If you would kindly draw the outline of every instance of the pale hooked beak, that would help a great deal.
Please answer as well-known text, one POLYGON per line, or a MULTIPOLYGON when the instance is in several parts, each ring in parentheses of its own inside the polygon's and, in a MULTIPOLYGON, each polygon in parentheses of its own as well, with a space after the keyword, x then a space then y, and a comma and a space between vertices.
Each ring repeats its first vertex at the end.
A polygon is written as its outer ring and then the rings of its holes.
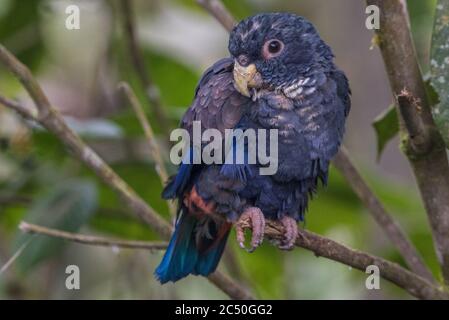
POLYGON ((252 96, 251 95, 249 88, 256 88, 261 86, 262 81, 260 73, 257 70, 255 65, 251 64, 245 67, 242 66, 235 60, 233 72, 235 88, 243 95, 248 97, 252 96))

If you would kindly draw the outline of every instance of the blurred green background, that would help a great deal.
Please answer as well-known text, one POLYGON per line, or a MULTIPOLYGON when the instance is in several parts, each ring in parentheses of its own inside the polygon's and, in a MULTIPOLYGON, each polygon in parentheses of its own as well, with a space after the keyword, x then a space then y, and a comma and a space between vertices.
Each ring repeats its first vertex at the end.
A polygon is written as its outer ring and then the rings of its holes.
MULTIPOLYGON (((0 277, 0 299, 110 299, 227 298, 205 279, 191 276, 177 283, 159 286, 152 274, 163 253, 138 250, 121 250, 63 242, 42 236, 23 236, 17 227, 21 220, 82 233, 153 241, 158 237, 144 224, 133 217, 117 196, 77 161, 72 159, 58 141, 40 128, 25 123, 10 111, 0 106, 0 267, 22 247, 24 251, 0 277), (72 264, 79 265, 81 272, 81 290, 68 291, 65 287, 65 267, 72 264)), ((168 219, 167 204, 160 199, 161 186, 140 126, 130 107, 117 93, 116 84, 122 80, 130 82, 141 100, 156 131, 161 131, 151 112, 144 93, 130 62, 122 32, 120 9, 117 1, 96 0, 86 1, 31 0, 27 1, 0 0, 0 41, 30 67, 54 105, 62 111, 71 125, 143 198, 168 219), (81 29, 72 31, 65 29, 65 8, 70 4, 78 4, 81 10, 81 29)), ((399 151, 397 139, 389 144, 379 162, 376 161, 376 143, 372 120, 393 102, 379 50, 371 47, 372 32, 365 28, 365 5, 361 0, 244 0, 240 1, 226 0, 225 4, 238 20, 258 12, 287 11, 305 16, 315 24, 323 37, 333 48, 338 64, 348 75, 353 93, 353 108, 349 117, 345 143, 366 179, 409 235, 435 274, 439 276, 428 225, 407 161, 399 151)), ((227 55, 227 32, 192 0, 134 1, 138 24, 139 39, 148 69, 160 91, 163 103, 174 127, 192 100, 194 89, 202 71, 217 59, 227 55)), ((232 235, 229 242, 229 252, 219 267, 250 288, 259 298, 292 299, 312 298, 347 299, 411 298, 406 293, 382 279, 380 290, 366 290, 365 285, 366 274, 300 249, 285 254, 267 243, 251 255, 238 249, 232 235)), ((330 187, 321 191, 311 205, 304 228, 403 264, 396 251, 336 170, 331 169, 330 187)), ((427 72, 435 1, 408 0, 411 24, 422 69, 427 72)), ((0 67, 0 93, 31 103, 19 83, 0 67)), ((170 173, 176 169, 169 165, 170 173)))

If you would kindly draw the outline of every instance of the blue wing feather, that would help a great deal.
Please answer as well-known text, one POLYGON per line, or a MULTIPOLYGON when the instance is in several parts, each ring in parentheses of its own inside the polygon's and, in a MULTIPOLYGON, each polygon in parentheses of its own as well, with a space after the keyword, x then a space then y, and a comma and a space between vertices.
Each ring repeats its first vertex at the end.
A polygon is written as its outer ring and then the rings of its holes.
POLYGON ((190 180, 194 164, 193 166, 192 162, 193 154, 192 149, 189 149, 178 169, 177 174, 171 178, 167 185, 164 189, 162 193, 162 198, 167 199, 175 199, 183 194, 190 180))

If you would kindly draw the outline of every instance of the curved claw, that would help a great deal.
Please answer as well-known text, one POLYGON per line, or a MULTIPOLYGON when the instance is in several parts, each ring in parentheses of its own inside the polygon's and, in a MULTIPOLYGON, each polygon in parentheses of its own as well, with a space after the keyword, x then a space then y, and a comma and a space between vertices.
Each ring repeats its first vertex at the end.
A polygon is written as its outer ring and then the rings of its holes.
POLYGON ((284 216, 280 221, 283 226, 285 231, 284 238, 281 243, 278 247, 282 250, 292 250, 295 245, 296 239, 298 235, 298 228, 296 220, 288 216, 284 216))
POLYGON ((241 248, 247 250, 248 252, 252 252, 262 243, 264 238, 265 220, 264 216, 262 212, 259 208, 255 207, 250 207, 245 209, 236 225, 236 229, 237 239, 241 248), (245 243, 244 227, 242 227, 242 223, 247 220, 250 222, 252 231, 251 248, 249 249, 246 248, 244 243, 245 243))

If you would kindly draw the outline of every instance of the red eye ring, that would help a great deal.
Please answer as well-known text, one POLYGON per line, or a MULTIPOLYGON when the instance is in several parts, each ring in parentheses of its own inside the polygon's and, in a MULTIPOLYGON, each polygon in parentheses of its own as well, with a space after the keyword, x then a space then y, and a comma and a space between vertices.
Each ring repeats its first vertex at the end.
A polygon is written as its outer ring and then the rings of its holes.
POLYGON ((262 50, 262 54, 265 59, 268 59, 273 58, 281 54, 284 48, 284 43, 281 41, 276 39, 272 39, 265 42, 265 43, 262 50))

